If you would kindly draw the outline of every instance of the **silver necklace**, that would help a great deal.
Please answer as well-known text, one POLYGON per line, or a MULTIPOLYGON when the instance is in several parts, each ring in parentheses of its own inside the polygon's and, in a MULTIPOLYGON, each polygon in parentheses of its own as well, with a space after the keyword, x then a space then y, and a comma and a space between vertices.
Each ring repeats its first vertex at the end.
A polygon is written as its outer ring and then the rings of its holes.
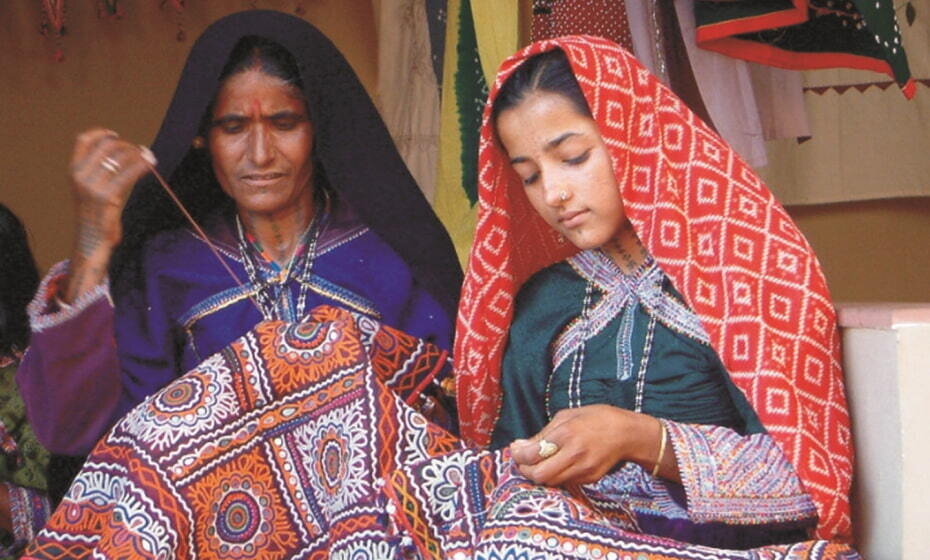
POLYGON ((263 279, 258 272, 258 265, 253 256, 253 250, 250 250, 241 221, 237 214, 236 220, 239 250, 250 284, 254 286, 258 305, 264 320, 286 319, 275 302, 279 300, 286 287, 288 279, 292 276, 299 281, 298 297, 293 319, 301 321, 305 310, 312 268, 315 260, 321 220, 315 215, 301 239, 309 237, 306 243, 307 248, 300 257, 295 250, 287 266, 278 276, 277 281, 263 279))

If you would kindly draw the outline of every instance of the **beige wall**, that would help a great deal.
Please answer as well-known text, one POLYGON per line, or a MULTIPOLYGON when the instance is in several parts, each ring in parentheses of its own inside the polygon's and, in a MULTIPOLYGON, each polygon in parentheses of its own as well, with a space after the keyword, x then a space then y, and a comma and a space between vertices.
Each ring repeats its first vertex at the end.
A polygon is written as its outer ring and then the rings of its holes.
POLYGON ((827 277, 834 301, 875 301, 930 302, 930 198, 908 198, 793 207, 787 209, 815 249, 827 277))
MULTIPOLYGON (((39 1, 0 2, 0 199, 22 217, 32 234, 34 250, 43 269, 70 253, 73 227, 67 178, 67 163, 75 134, 86 127, 101 125, 117 130, 124 136, 143 143, 153 139, 192 41, 213 19, 249 6, 248 0, 192 2, 180 17, 159 8, 160 1, 126 2, 127 18, 117 22, 97 20, 93 1, 68 2, 68 35, 60 42, 66 57, 62 64, 50 61, 55 42, 39 35, 39 1), (178 20, 184 27, 188 39, 177 42, 178 20)), ((908 199, 793 208, 789 209, 817 251, 836 300, 930 301, 930 199, 908 199)), ((299 3, 306 11, 304 17, 318 26, 339 46, 371 92, 376 84, 376 36, 370 0, 255 0, 257 7, 291 10, 299 3)))

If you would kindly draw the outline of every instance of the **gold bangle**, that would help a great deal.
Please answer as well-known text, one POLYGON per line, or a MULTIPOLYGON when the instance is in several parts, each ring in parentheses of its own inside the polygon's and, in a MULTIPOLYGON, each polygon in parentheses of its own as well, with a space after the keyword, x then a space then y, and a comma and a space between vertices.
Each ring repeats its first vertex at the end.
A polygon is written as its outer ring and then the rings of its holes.
POLYGON ((65 302, 60 298, 57 293, 53 298, 55 303, 58 307, 60 311, 71 312, 73 307, 73 303, 69 304, 65 302))
POLYGON ((658 456, 651 473, 651 477, 657 477, 665 452, 667 436, 665 425, 660 420, 660 446, 658 456))

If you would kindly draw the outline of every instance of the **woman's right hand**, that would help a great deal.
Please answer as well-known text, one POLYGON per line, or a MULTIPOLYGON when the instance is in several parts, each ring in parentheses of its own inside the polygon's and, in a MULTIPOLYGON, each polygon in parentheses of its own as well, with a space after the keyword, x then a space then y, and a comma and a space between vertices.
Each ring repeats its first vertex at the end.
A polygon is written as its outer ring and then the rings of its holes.
POLYGON ((658 419, 651 416, 604 404, 593 404, 560 410, 540 432, 528 439, 516 440, 510 444, 511 456, 522 474, 535 483, 555 486, 592 483, 600 479, 621 461, 634 461, 650 472, 655 466, 655 462, 661 454, 662 460, 657 473, 670 481, 681 482, 675 452, 662 450, 662 440, 667 437, 658 419), (545 454, 540 440, 545 440, 551 447, 549 454, 545 454))
POLYGON ((106 276, 110 258, 115 248, 122 238, 121 215, 133 186, 149 169, 149 163, 154 164, 154 158, 147 149, 123 140, 113 131, 99 128, 85 131, 77 137, 70 165, 71 184, 76 206, 77 228, 70 275, 63 299, 67 303, 73 302, 76 298, 100 283, 106 276))

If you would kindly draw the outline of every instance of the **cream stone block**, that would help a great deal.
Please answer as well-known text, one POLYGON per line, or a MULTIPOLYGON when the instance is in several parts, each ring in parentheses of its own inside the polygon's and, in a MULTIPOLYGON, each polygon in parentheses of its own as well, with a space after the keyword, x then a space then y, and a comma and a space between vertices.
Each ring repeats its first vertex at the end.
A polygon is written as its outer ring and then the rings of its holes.
POLYGON ((856 450, 856 459, 853 494, 853 517, 856 545, 864 557, 872 560, 925 559, 930 545, 930 535, 926 529, 930 524, 930 334, 930 304, 842 304, 838 306, 843 345, 843 362, 856 450))

